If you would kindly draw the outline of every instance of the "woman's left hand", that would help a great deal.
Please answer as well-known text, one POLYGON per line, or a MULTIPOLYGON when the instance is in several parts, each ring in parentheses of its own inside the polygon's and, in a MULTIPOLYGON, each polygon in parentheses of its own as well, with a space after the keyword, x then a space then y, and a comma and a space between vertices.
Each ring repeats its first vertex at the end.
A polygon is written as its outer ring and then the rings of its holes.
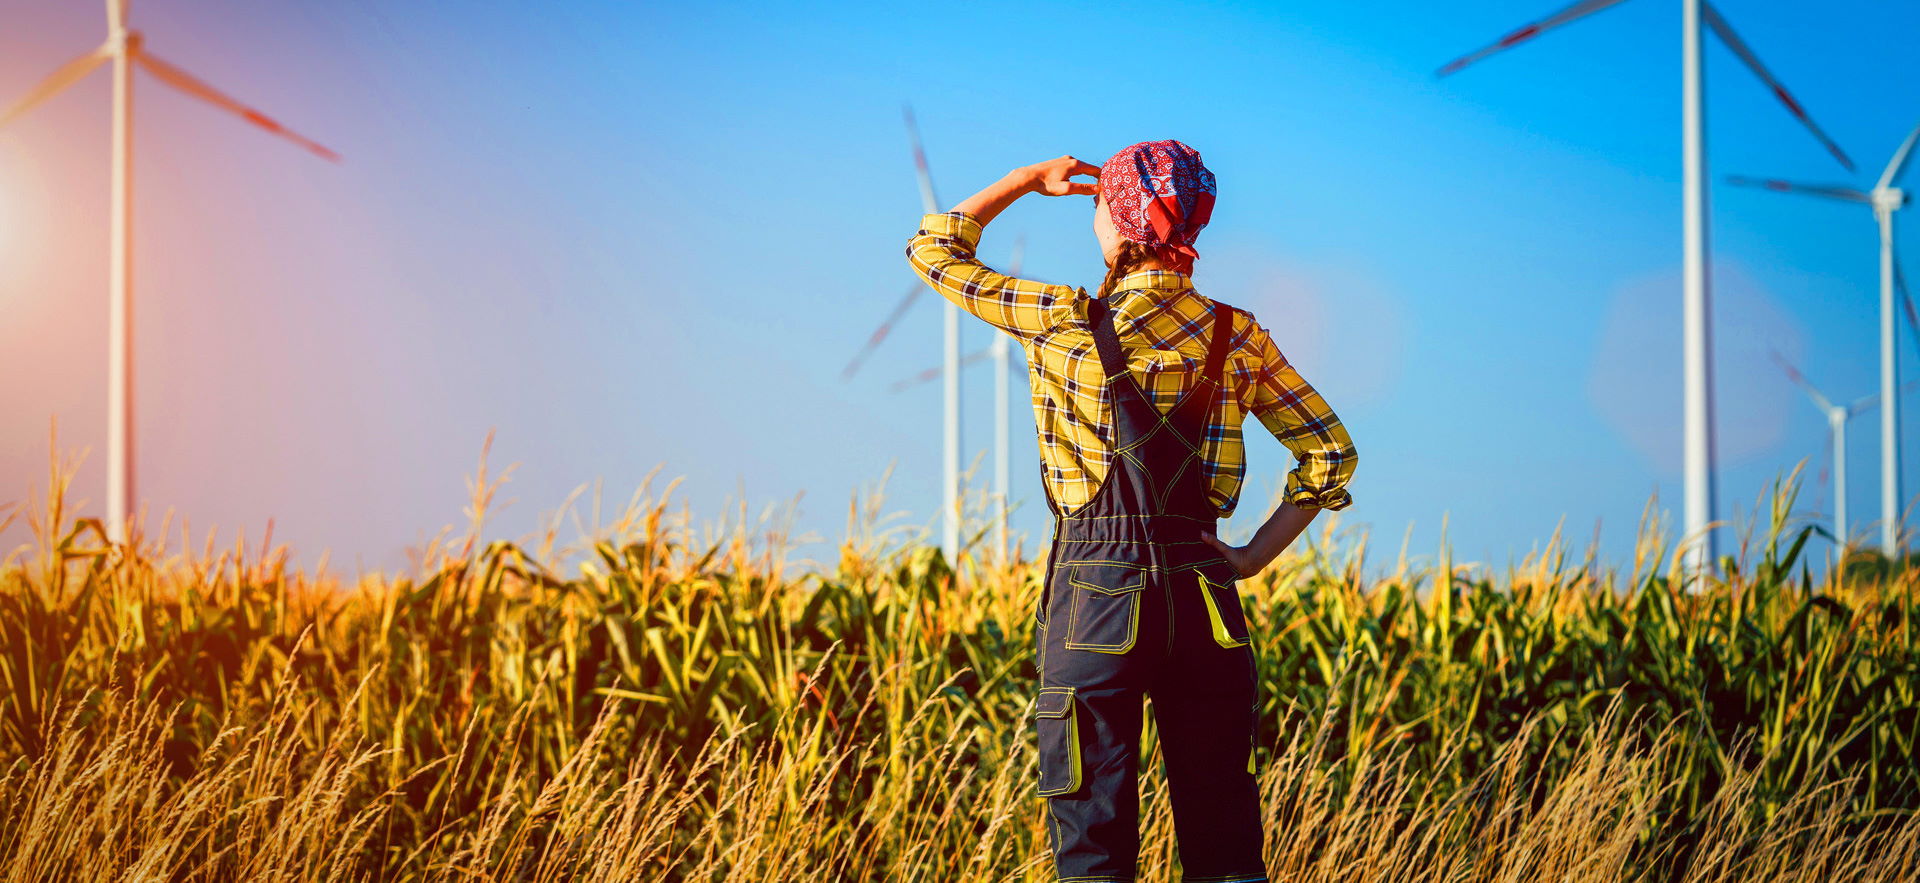
POLYGON ((1247 547, 1238 547, 1229 545, 1220 540, 1212 533, 1203 531, 1201 536, 1204 541, 1226 558, 1241 578, 1251 578, 1263 570, 1266 563, 1258 560, 1254 552, 1247 547))

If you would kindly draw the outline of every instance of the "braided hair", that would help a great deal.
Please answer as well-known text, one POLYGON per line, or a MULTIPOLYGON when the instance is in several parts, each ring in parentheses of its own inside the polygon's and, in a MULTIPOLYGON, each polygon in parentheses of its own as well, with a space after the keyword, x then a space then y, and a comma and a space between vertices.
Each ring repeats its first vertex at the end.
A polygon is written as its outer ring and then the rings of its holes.
POLYGON ((1151 256, 1151 251, 1145 246, 1130 240, 1122 239, 1114 259, 1098 292, 1098 297, 1104 300, 1111 294, 1119 281, 1134 270, 1151 256))

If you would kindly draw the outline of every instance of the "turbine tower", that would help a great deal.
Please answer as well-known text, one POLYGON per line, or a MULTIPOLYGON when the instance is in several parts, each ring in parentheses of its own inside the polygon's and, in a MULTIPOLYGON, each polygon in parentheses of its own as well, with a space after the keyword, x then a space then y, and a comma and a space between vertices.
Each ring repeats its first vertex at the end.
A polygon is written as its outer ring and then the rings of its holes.
MULTIPOLYGON (((1891 392, 1898 381, 1898 356, 1896 347, 1895 290, 1898 286, 1904 299, 1904 282, 1893 248, 1894 213, 1910 201, 1910 195, 1897 187, 1920 133, 1917 124, 1893 155, 1871 192, 1841 186, 1807 185, 1775 179, 1758 179, 1736 176, 1729 178, 1729 183, 1866 204, 1872 208, 1879 232, 1880 311, 1880 358, 1882 469, 1881 498, 1882 508, 1881 547, 1888 559, 1899 558, 1902 471, 1898 400, 1891 392)), ((1905 304, 1912 320, 1910 300, 1905 304)))
MULTIPOLYGON (((1691 572, 1704 573, 1715 558, 1715 539, 1710 527, 1715 507, 1714 469, 1707 227, 1708 212, 1701 53, 1703 27, 1713 31, 1847 170, 1854 168, 1850 159, 1813 121, 1716 10, 1704 0, 1679 0, 1681 21, 1683 213, 1683 281, 1684 525, 1687 541, 1698 541, 1688 552, 1691 572)), ((1526 25, 1438 69, 1437 76, 1445 76, 1526 41, 1542 33, 1616 5, 1626 0, 1581 0, 1543 19, 1526 25)))
MULTIPOLYGON (((960 439, 962 431, 960 408, 959 338, 960 334, 959 308, 950 301, 944 304, 943 350, 945 370, 943 404, 943 458, 942 549, 950 566, 958 567, 960 520, 960 439)), ((916 124, 910 106, 902 106, 910 140, 925 213, 938 212, 938 204, 916 124)))
MULTIPOLYGON (((1010 493, 1009 489, 1010 431, 1011 335, 998 334, 991 345, 963 356, 958 364, 963 367, 991 358, 995 366, 995 426, 994 493, 995 541, 998 560, 1004 563, 1008 549, 1009 511, 1010 493)), ((941 377, 944 368, 935 366, 890 385, 890 391, 899 392, 941 377)), ((904 309, 904 303, 881 327, 843 375, 850 375, 853 369, 878 342, 904 309)), ((1021 270, 1025 240, 1023 235, 1016 239, 1007 275, 1017 277, 1021 270)))
POLYGON ((1871 408, 1879 394, 1871 394, 1844 406, 1834 404, 1789 361, 1776 351, 1770 354, 1792 383, 1798 385, 1827 421, 1829 428, 1829 445, 1832 461, 1831 469, 1834 491, 1833 536, 1840 558, 1844 559, 1849 540, 1846 467, 1846 424, 1853 417, 1871 408))
POLYGON ((109 295, 109 367, 107 527, 112 540, 131 543, 129 523, 135 497, 134 382, 132 328, 132 68, 136 63, 161 83, 237 115, 271 133, 287 139, 325 159, 338 162, 339 154, 287 129, 268 116, 237 101, 145 49, 141 33, 127 29, 127 0, 106 0, 108 34, 104 44, 58 68, 0 116, 0 128, 80 80, 109 59, 113 64, 110 266, 109 295))
MULTIPOLYGON (((960 397, 959 308, 949 301, 945 306, 943 336, 943 359, 945 382, 943 409, 942 549, 949 563, 956 563, 959 549, 960 515, 959 475, 961 418, 959 405, 960 397)), ((937 200, 911 107, 903 105, 903 113, 915 165, 924 211, 930 214, 938 211, 937 200)), ((916 282, 841 374, 843 379, 850 378, 863 361, 886 337, 895 323, 906 313, 926 286, 916 282)), ((896 388, 911 384, 896 384, 896 388)))

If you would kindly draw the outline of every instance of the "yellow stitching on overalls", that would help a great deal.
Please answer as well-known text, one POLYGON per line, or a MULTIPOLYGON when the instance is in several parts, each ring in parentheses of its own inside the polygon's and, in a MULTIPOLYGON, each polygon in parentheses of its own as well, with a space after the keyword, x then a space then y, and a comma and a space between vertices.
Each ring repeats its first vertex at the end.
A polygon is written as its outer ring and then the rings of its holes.
POLYGON ((1166 420, 1163 416, 1158 418, 1157 424, 1130 444, 1117 448, 1115 452, 1121 454, 1127 454, 1144 444, 1163 428, 1168 425, 1166 420))
MULTIPOLYGON (((1129 610, 1126 641, 1118 646, 1093 645, 1083 642, 1077 643, 1063 637, 1063 648, 1114 654, 1126 654, 1137 641, 1137 628, 1140 604, 1138 596, 1140 592, 1128 592, 1129 610)), ((1075 595, 1073 623, 1077 625, 1077 617, 1084 595, 1075 595)), ((1068 635, 1076 634, 1078 630, 1074 625, 1070 625, 1068 635)))
POLYGON ((1068 713, 1065 718, 1068 737, 1068 764, 1070 776, 1067 786, 1061 789, 1047 790, 1035 789, 1038 796, 1047 797, 1071 793, 1079 789, 1082 783, 1082 761, 1078 735, 1077 715, 1078 705, 1074 687, 1043 687, 1041 692, 1066 690, 1068 699, 1068 713))
POLYGON ((1191 443, 1174 428, 1171 422, 1171 415, 1178 412, 1185 403, 1186 398, 1194 392, 1197 386, 1182 394, 1169 411, 1163 414, 1154 409, 1158 424, 1131 444, 1117 450, 1124 453, 1143 444, 1162 428, 1166 428, 1184 445, 1194 454, 1202 454, 1201 450, 1191 443))
POLYGON ((1175 437, 1179 439, 1194 455, 1204 457, 1204 453, 1201 447, 1195 445, 1190 442, 1183 436, 1176 432, 1175 437))
POLYGON ((1227 560, 1224 556, 1192 562, 1174 567, 1168 569, 1168 572, 1178 572, 1183 570, 1196 569, 1202 566, 1219 562, 1224 562, 1227 560))
POLYGON ((1195 455, 1190 455, 1181 461, 1180 465, 1171 478, 1166 481, 1156 496, 1155 507, 1157 511, 1165 511, 1167 498, 1178 485, 1179 478, 1184 474, 1195 459, 1195 455))
POLYGON ((1182 518, 1205 523, 1217 521, 1217 518, 1211 519, 1188 515, 1181 513, 1140 513, 1132 514, 1101 516, 1066 516, 1062 519, 1067 521, 1088 520, 1106 520, 1131 519, 1146 520, 1156 518, 1182 518))
MULTIPOLYGON (((1063 562, 1064 565, 1093 564, 1099 564, 1123 567, 1138 570, 1152 570, 1153 568, 1149 566, 1140 565, 1129 562, 1100 559, 1077 559, 1071 561, 1063 562)), ((1104 541, 1086 541, 1090 542, 1106 542, 1104 541)))
MULTIPOLYGON (((1075 649, 1113 654, 1125 654, 1137 642, 1137 628, 1139 612, 1139 596, 1144 590, 1144 584, 1141 589, 1125 593, 1129 598, 1128 636, 1124 644, 1117 647, 1097 646, 1082 642, 1076 643, 1071 640, 1072 635, 1079 633, 1077 626, 1078 616, 1085 594, 1075 593, 1068 631, 1062 641, 1064 648, 1075 649)), ((1069 577, 1070 584, 1074 581, 1069 577)))
POLYGON ((1140 585, 1129 585, 1110 590, 1092 583, 1070 578, 1069 584, 1085 587, 1090 590, 1109 597, 1140 591, 1144 586, 1144 582, 1140 585))
POLYGON ((1044 800, 1047 807, 1049 826, 1053 832, 1053 836, 1050 841, 1050 850, 1057 861, 1059 850, 1051 848, 1051 844, 1058 844, 1061 840, 1059 829, 1059 821, 1055 812, 1054 802, 1050 797, 1044 800))
POLYGON ((1204 573, 1197 573, 1203 598, 1209 617, 1216 643, 1225 648, 1234 648, 1250 643, 1250 637, 1245 640, 1235 640, 1228 633, 1213 593, 1211 583, 1204 573))

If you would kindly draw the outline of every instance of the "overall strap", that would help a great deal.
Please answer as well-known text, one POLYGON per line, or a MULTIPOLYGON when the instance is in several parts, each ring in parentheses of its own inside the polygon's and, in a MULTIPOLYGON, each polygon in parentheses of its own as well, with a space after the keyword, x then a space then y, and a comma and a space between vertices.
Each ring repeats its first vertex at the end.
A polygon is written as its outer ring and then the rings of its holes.
POLYGON ((1212 326, 1207 357, 1202 377, 1212 381, 1217 388, 1224 383, 1223 372, 1226 356, 1231 346, 1233 309, 1215 300, 1212 304, 1212 326))
MULTIPOLYGON (((1088 320, 1106 383, 1124 375, 1127 369, 1117 333, 1112 326, 1110 306, 1104 298, 1089 299, 1088 320)), ((1217 301, 1212 304, 1212 327, 1209 337, 1209 347, 1201 376, 1218 387, 1224 384, 1223 369, 1232 341, 1233 309, 1217 301)))
POLYGON ((1117 335, 1112 326, 1110 306, 1105 298, 1091 298, 1088 307, 1088 322, 1102 368, 1104 381, 1110 383, 1127 373, 1127 367, 1117 335))

